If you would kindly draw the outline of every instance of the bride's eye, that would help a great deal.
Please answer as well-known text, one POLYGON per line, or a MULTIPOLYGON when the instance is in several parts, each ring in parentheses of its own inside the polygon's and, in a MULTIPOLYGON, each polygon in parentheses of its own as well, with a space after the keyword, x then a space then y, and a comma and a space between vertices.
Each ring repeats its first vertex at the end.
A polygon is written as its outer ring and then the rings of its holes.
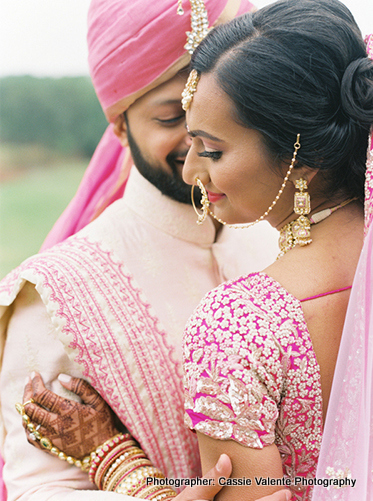
POLYGON ((205 157, 210 158, 215 161, 220 159, 222 155, 222 152, 220 151, 204 151, 198 154, 199 157, 205 157))

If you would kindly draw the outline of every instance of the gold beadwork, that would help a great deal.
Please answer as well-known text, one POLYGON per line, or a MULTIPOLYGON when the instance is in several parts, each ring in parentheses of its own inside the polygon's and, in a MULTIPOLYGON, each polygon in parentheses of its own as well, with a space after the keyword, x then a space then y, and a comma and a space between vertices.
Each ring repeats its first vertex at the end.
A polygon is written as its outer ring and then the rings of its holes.
MULTIPOLYGON (((196 48, 203 39, 207 35, 209 30, 209 26, 208 17, 205 5, 203 0, 190 0, 191 8, 191 32, 186 32, 187 38, 187 42, 184 47, 191 55, 196 48)), ((177 15, 183 15, 184 11, 182 7, 182 0, 178 0, 177 15)))
POLYGON ((294 212, 300 217, 292 223, 292 229, 294 240, 294 245, 298 245, 302 246, 309 245, 312 241, 310 230, 311 224, 309 218, 307 217, 311 210, 310 199, 309 193, 307 191, 308 188, 306 179, 301 178, 295 181, 295 186, 299 191, 294 193, 294 212))
POLYGON ((42 437, 40 440, 40 443, 42 447, 48 450, 51 450, 53 446, 52 442, 47 438, 46 437, 42 437))
POLYGON ((184 89, 182 93, 182 97, 181 101, 183 110, 187 111, 193 98, 193 96, 197 88, 197 86, 200 76, 194 68, 190 73, 184 89))
POLYGON ((294 145, 294 150, 292 159, 288 170, 278 193, 272 203, 264 214, 257 219, 253 222, 246 224, 241 225, 239 224, 229 224, 217 217, 209 208, 210 203, 208 197, 206 190, 203 184, 198 177, 196 181, 201 190, 202 194, 201 204, 202 206, 203 212, 202 216, 198 213, 195 207, 193 196, 193 185, 192 188, 192 200, 193 206, 199 218, 197 221, 197 224, 201 224, 205 220, 207 216, 206 212, 216 219, 221 224, 231 228, 238 229, 242 229, 249 228, 253 226, 267 217, 272 210, 276 204, 280 197, 283 192, 290 175, 294 167, 296 160, 297 153, 301 146, 299 140, 300 142, 300 134, 297 134, 297 139, 294 145), (202 221, 199 219, 203 217, 202 221), (206 203, 206 198, 208 203, 206 203))
POLYGON ((184 11, 182 5, 182 0, 178 0, 178 4, 177 13, 179 15, 183 15, 184 13, 184 11))
POLYGON ((30 433, 30 438, 39 442, 42 447, 51 453, 55 455, 60 459, 67 462, 80 468, 85 472, 89 470, 91 461, 91 457, 89 455, 81 460, 79 460, 65 454, 52 444, 52 443, 48 438, 43 436, 38 430, 40 427, 40 425, 36 426, 32 423, 29 417, 25 411, 25 406, 31 403, 35 403, 32 398, 23 404, 17 403, 15 405, 17 411, 22 417, 22 419, 26 425, 27 428, 30 433))
POLYGON ((19 403, 16 403, 15 406, 16 409, 19 414, 22 415, 23 411, 24 413, 23 405, 19 403))
POLYGON ((22 417, 25 415, 26 415, 25 408, 25 406, 31 403, 34 403, 34 399, 32 397, 31 399, 25 402, 24 404, 18 403, 15 404, 15 407, 17 411, 22 417))
MULTIPOLYGON (((297 234, 298 230, 297 224, 301 218, 306 216, 301 215, 298 219, 292 222, 288 223, 280 229, 279 243, 280 253, 277 258, 278 259, 283 256, 286 252, 294 247, 298 244, 303 245, 298 241, 299 237, 297 234)), ((321 211, 314 214, 309 218, 305 218, 309 221, 310 225, 319 223, 331 215, 332 213, 341 208, 358 199, 354 197, 343 202, 334 207, 321 210, 321 211)))

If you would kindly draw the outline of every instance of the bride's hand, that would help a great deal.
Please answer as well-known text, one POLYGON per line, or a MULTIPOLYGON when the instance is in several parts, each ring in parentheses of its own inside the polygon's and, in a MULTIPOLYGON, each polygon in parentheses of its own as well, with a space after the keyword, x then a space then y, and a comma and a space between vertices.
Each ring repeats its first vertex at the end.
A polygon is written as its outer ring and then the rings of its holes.
MULTIPOLYGON (((63 375, 58 376, 60 383, 67 389, 78 395, 81 399, 81 403, 61 397, 46 388, 40 375, 36 373, 34 377, 27 382, 24 392, 23 402, 27 402, 32 399, 34 403, 27 403, 24 408, 26 413, 37 430, 42 436, 49 439, 53 445, 69 456, 80 459, 86 456, 100 445, 118 433, 115 424, 114 413, 98 393, 85 380, 63 375)), ((23 420, 29 443, 40 449, 44 450, 39 441, 35 440, 23 420)))
MULTIPOLYGON (((67 455, 79 459, 87 455, 118 432, 115 426, 115 417, 110 408, 98 393, 84 380, 64 375, 59 378, 60 383, 67 389, 78 395, 84 403, 79 403, 59 396, 49 390, 47 390, 40 375, 36 373, 34 377, 27 382, 24 393, 23 402, 29 402, 32 398, 35 403, 27 403, 24 408, 31 421, 35 426, 40 425, 38 429, 42 436, 48 438, 57 447, 67 455)), ((213 485, 204 486, 200 485, 186 488, 173 500, 177 501, 212 501, 214 497, 222 488, 219 484, 219 477, 229 478, 232 469, 229 457, 223 454, 215 466, 203 478, 214 479, 213 485)), ((258 499, 257 501, 289 501, 291 497, 290 491, 282 490, 270 496, 258 499)), ((40 442, 32 439, 32 435, 24 422, 28 440, 34 446, 45 451, 41 446, 40 442)))
MULTIPOLYGON (((218 463, 202 478, 213 479, 212 485, 198 485, 193 487, 189 487, 183 490, 179 495, 174 498, 174 501, 212 501, 214 498, 223 487, 219 484, 219 478, 222 477, 228 478, 230 476, 232 469, 231 462, 229 458, 225 453, 220 456, 218 463)), ((291 497, 290 491, 286 490, 282 490, 268 496, 259 499, 256 501, 290 501, 291 497)))

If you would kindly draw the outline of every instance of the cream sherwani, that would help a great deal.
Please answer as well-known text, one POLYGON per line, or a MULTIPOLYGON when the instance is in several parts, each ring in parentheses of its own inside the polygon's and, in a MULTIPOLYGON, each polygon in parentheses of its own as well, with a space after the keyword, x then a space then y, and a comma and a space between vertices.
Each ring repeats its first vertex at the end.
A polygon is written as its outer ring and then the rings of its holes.
POLYGON ((124 499, 115 493, 92 491, 94 487, 80 470, 34 448, 27 443, 19 415, 15 412, 14 403, 21 401, 26 377, 33 371, 40 372, 48 388, 60 394, 64 393, 56 377, 62 372, 88 379, 105 398, 143 447, 153 462, 171 476, 195 475, 198 471, 198 458, 195 439, 182 425, 183 418, 181 380, 181 339, 186 321, 205 293, 224 280, 265 267, 276 257, 276 234, 266 223, 249 230, 234 231, 224 228, 216 239, 214 224, 209 219, 202 227, 195 224, 196 217, 191 207, 175 202, 164 196, 133 169, 123 198, 113 204, 95 221, 64 243, 27 262, 5 279, 0 290, 0 304, 4 305, 2 319, 5 343, 1 376, 1 396, 5 466, 4 477, 8 490, 8 500, 49 500, 84 501, 124 499))

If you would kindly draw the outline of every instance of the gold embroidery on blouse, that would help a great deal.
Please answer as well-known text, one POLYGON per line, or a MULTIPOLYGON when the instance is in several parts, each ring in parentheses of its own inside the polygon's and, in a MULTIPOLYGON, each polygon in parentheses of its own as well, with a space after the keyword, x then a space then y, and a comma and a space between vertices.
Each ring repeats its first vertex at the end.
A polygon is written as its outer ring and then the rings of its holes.
MULTIPOLYGON (((207 435, 221 439, 233 439, 246 446, 259 448, 275 442, 282 456, 284 473, 289 479, 299 475, 314 476, 322 437, 322 400, 319 368, 304 319, 300 303, 268 276, 259 273, 221 286, 208 294, 190 319, 185 334, 185 386, 187 398, 186 411, 195 412, 206 416, 205 420, 199 419, 193 428, 207 435), (198 351, 198 363, 193 357, 198 351)), ((294 499, 310 499, 311 488, 305 492, 293 493, 294 499)), ((192 429, 192 421, 189 417, 185 419, 192 429)))

